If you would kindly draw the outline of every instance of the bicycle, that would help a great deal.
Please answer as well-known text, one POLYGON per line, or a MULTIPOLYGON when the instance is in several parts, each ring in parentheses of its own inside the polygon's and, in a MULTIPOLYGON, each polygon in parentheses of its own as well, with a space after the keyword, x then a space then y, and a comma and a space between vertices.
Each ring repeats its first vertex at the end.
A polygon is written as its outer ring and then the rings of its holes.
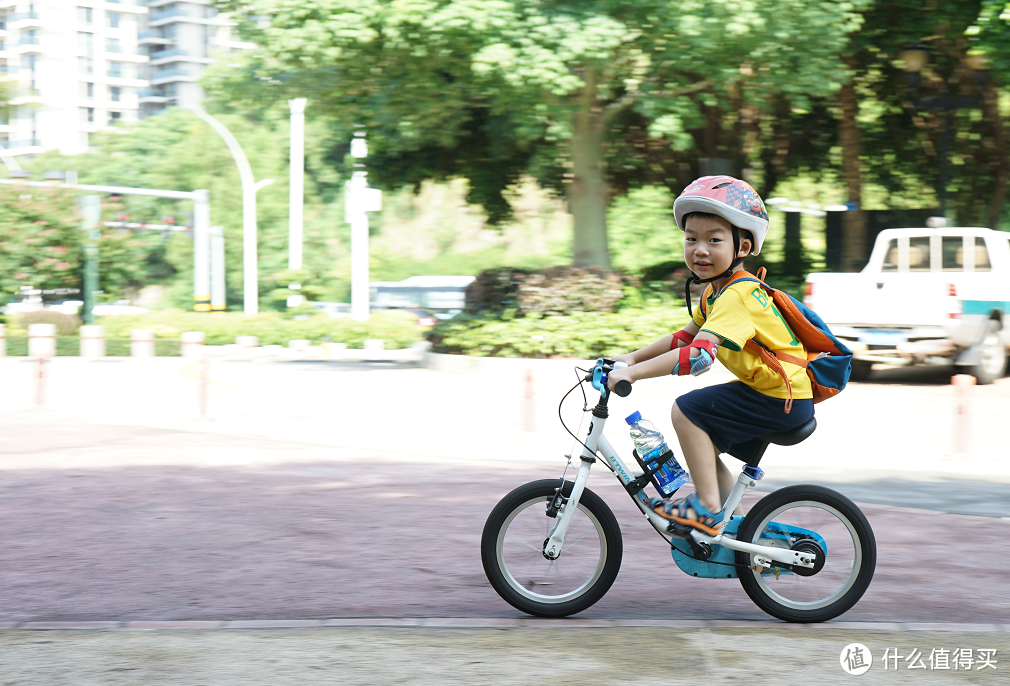
MULTIPOLYGON (((608 592, 619 571, 624 550, 618 521, 602 498, 585 486, 591 469, 600 456, 667 544, 679 569, 698 578, 738 578, 748 596, 765 612, 786 622, 807 623, 827 621, 847 611, 863 596, 873 576, 876 559, 875 537, 867 519, 853 502, 838 492, 816 485, 792 485, 767 494, 744 516, 733 515, 748 488, 756 486, 765 473, 757 466, 769 444, 788 446, 799 444, 815 431, 815 418, 794 430, 763 436, 764 446, 745 464, 725 504, 716 537, 666 519, 649 509, 645 489, 660 466, 649 467, 634 453, 643 473, 634 477, 603 434, 611 393, 607 387, 607 374, 626 364, 600 358, 565 396, 589 381, 600 394, 585 441, 572 434, 583 447, 575 481, 560 479, 537 480, 518 487, 503 498, 490 513, 482 533, 481 554, 486 577, 500 596, 518 610, 539 617, 565 617, 588 609, 608 592)), ((631 383, 621 380, 612 392, 623 398, 631 393, 631 383)))

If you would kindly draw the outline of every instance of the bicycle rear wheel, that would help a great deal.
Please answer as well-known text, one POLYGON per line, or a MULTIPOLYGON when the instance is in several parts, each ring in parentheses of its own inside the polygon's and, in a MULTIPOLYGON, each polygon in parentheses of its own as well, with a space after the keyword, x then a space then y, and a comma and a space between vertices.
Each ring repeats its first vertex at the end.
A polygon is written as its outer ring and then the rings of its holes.
MULTIPOLYGON (((737 534, 738 541, 796 549, 806 546, 824 561, 812 570, 775 574, 773 570, 739 569, 739 578, 746 593, 762 610, 784 621, 803 623, 827 621, 849 610, 864 594, 873 576, 876 558, 875 540, 871 527, 858 507, 844 496, 830 489, 812 485, 799 485, 780 489, 760 500, 747 515, 737 534), (815 534, 803 534, 802 529, 815 534)), ((736 555, 737 564, 753 567, 752 554, 738 551, 736 555)))
MULTIPOLYGON (((490 514, 483 531, 481 546, 482 561, 488 580, 501 597, 517 609, 532 615, 546 617, 563 617, 583 611, 603 597, 617 578, 623 554, 623 546, 619 526, 612 512, 603 500, 589 489, 585 489, 566 533, 561 555, 553 561, 543 555, 544 544, 557 519, 546 516, 546 505, 553 498, 559 479, 534 481, 517 488, 502 499, 490 514)), ((570 497, 574 482, 565 481, 562 493, 570 497)))

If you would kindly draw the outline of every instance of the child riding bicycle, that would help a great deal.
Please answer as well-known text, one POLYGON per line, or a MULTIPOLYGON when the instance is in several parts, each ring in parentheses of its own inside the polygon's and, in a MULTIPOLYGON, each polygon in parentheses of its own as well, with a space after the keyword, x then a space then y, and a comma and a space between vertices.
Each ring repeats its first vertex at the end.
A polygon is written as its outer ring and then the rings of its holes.
POLYGON ((748 254, 758 255, 768 231, 768 214, 760 197, 746 182, 727 176, 705 176, 688 185, 674 203, 675 222, 685 235, 684 258, 697 283, 708 283, 703 295, 704 305, 692 312, 692 320, 681 330, 632 353, 614 357, 630 366, 610 372, 608 383, 611 391, 620 380, 634 381, 672 374, 697 376, 709 370, 717 357, 739 380, 692 391, 677 398, 670 413, 696 492, 678 500, 651 499, 649 506, 664 517, 715 536, 723 514, 721 509, 736 480, 718 455, 725 452, 746 462, 766 434, 794 429, 809 421, 814 415, 812 385, 803 367, 783 361, 784 374, 770 368, 746 343, 754 337, 773 350, 805 361, 807 353, 776 307, 757 283, 747 280, 730 283, 748 254))

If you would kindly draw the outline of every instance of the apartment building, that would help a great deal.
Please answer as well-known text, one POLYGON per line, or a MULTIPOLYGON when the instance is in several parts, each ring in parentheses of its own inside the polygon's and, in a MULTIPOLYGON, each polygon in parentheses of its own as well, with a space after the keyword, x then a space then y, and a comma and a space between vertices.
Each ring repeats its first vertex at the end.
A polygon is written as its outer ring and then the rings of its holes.
POLYGON ((232 37, 230 25, 210 4, 209 0, 148 0, 149 13, 146 18, 146 24, 138 36, 138 44, 149 59, 147 74, 151 84, 139 94, 140 117, 145 117, 163 110, 166 106, 189 107, 198 106, 204 96, 198 82, 206 67, 217 57, 240 50, 252 49, 254 45, 236 40, 232 37))
POLYGON ((133 122, 172 106, 188 107, 198 105, 203 97, 198 81, 206 67, 220 51, 247 49, 253 46, 232 40, 228 24, 206 0, 57 0, 44 1, 0 0, 0 75, 8 84, 9 118, 0 125, 0 144, 9 156, 28 155, 55 148, 68 155, 88 151, 91 133, 119 122, 133 122))

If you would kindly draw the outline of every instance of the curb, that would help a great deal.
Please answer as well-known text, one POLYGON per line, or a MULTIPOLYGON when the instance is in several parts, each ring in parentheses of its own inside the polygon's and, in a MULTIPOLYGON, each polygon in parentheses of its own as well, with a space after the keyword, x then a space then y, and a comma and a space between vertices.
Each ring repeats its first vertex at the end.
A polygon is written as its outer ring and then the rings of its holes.
POLYGON ((804 630, 909 631, 1010 633, 1010 624, 929 623, 859 622, 829 622, 817 624, 793 624, 768 620, 665 620, 643 619, 542 619, 530 618, 355 618, 267 620, 132 621, 0 622, 0 631, 129 630, 185 630, 359 628, 485 629, 563 628, 568 629, 605 628, 748 629, 764 629, 775 627, 804 630))

